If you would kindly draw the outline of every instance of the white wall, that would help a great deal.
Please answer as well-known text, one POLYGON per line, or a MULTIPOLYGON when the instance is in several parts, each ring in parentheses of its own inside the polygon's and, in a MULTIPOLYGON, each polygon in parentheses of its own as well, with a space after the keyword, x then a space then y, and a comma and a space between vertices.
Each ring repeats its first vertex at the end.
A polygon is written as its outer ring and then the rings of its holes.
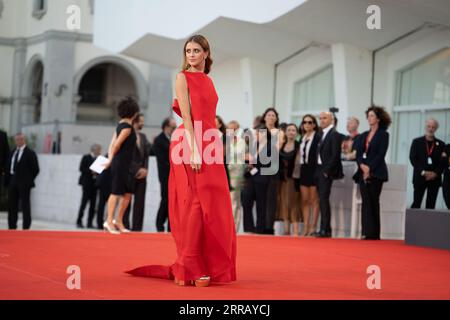
MULTIPOLYGON (((7 37, 11 38, 17 36, 19 31, 18 30, 19 25, 18 22, 20 17, 25 17, 20 15, 21 12, 25 12, 27 5, 28 1, 4 0, 4 8, 0 22, 0 37, 7 37)), ((31 17, 31 11, 30 14, 31 17)))
MULTIPOLYGON (((58 125, 62 133, 61 150, 62 154, 74 154, 79 155, 88 153, 92 144, 99 144, 103 147, 103 152, 106 153, 110 143, 112 135, 115 129, 114 125, 109 126, 105 125, 92 125, 70 124, 63 123, 58 125)), ((34 125, 28 126, 23 129, 24 134, 30 138, 33 134, 37 136, 35 150, 38 153, 48 153, 46 146, 47 142, 45 138, 49 135, 54 136, 55 128, 54 124, 46 124, 44 125, 34 125)), ((146 128, 142 129, 151 143, 154 137, 160 133, 160 128, 146 128)))
MULTIPOLYGON (((79 173, 79 165, 81 160, 81 156, 69 155, 39 155, 40 173, 36 180, 36 186, 31 193, 32 217, 50 221, 69 223, 76 223, 82 193, 81 186, 78 185, 79 173)), ((149 174, 147 178, 147 188, 144 219, 144 231, 152 232, 156 232, 155 222, 160 200, 160 188, 157 174, 156 159, 151 157, 149 163, 149 174)), ((86 208, 84 216, 84 224, 86 224, 89 208, 86 208)))
POLYGON ((439 29, 433 32, 422 32, 420 37, 415 37, 411 40, 405 39, 399 45, 388 48, 377 53, 376 58, 375 81, 374 101, 387 107, 390 112, 395 104, 395 92, 396 76, 399 71, 420 60, 444 48, 450 47, 450 29, 439 29))
POLYGON ((272 107, 273 102, 274 72, 274 66, 270 64, 265 63, 252 59, 246 58, 231 60, 217 65, 213 65, 213 69, 210 75, 214 82, 219 98, 217 110, 217 114, 221 116, 225 122, 236 120, 240 123, 241 128, 251 127, 255 116, 262 114, 268 107, 272 107))
MULTIPOLYGON (((275 67, 274 65, 258 61, 253 59, 249 59, 250 71, 251 73, 252 91, 251 90, 252 95, 253 111, 255 116, 263 113, 266 109, 270 107, 278 107, 273 105, 274 85, 274 71, 275 67)), ((281 112, 279 117, 283 119, 286 117, 285 113, 281 112)))
POLYGON ((251 122, 253 112, 252 108, 250 87, 251 83, 244 78, 241 61, 239 60, 232 60, 218 65, 214 66, 210 75, 214 83, 219 99, 216 113, 223 118, 225 122, 232 120, 238 120, 243 128, 248 125, 246 124, 251 122))
POLYGON ((0 20, 0 36, 12 38, 17 37, 29 37, 37 35, 49 30, 72 31, 67 28, 66 22, 69 16, 66 12, 68 6, 73 5, 79 6, 81 10, 81 29, 75 31, 81 33, 92 33, 93 27, 93 16, 90 11, 89 0, 48 0, 47 9, 47 13, 40 19, 32 18, 33 6, 33 0, 4 0, 4 9, 2 17, 0 20))
MULTIPOLYGON (((0 46, 0 59, 1 63, 0 82, 0 98, 12 98, 12 82, 13 76, 14 54, 14 47, 0 46)), ((0 103, 0 128, 9 129, 9 125, 10 113, 11 106, 8 104, 4 104, 0 103)))
POLYGON ((346 133, 346 119, 350 116, 356 116, 360 121, 360 132, 364 131, 368 129, 368 125, 365 119, 365 112, 371 103, 370 98, 372 63, 371 65, 372 57, 371 51, 362 48, 358 48, 347 44, 340 43, 338 44, 333 44, 332 49, 334 78, 335 94, 335 106, 339 108, 338 119, 338 128, 340 132, 346 133))
POLYGON ((1 67, 0 78, 0 96, 5 97, 10 97, 12 93, 12 79, 13 71, 14 51, 13 47, 4 46, 0 46, 1 67))
POLYGON ((331 49, 327 47, 312 47, 282 64, 278 67, 277 81, 276 106, 280 113, 282 121, 290 121, 291 112, 293 101, 293 93, 294 83, 306 77, 327 66, 332 64, 332 58, 331 49))

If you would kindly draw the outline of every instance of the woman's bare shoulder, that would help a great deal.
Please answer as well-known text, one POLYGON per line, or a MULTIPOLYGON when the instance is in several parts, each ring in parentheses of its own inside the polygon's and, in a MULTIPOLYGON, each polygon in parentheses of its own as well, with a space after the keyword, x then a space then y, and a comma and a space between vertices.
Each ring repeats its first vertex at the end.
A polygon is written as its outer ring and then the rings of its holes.
POLYGON ((176 81, 186 81, 186 76, 184 72, 182 71, 181 71, 177 73, 176 76, 176 81))
POLYGON ((181 72, 177 73, 175 82, 175 86, 179 88, 187 87, 187 81, 186 76, 183 71, 179 71, 181 72))

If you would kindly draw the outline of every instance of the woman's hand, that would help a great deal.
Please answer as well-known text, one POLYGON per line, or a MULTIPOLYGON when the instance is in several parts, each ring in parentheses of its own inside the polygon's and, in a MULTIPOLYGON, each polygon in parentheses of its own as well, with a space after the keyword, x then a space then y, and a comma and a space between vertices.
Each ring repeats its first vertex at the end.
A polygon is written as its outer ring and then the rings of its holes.
POLYGON ((364 164, 361 164, 360 167, 361 171, 362 169, 363 175, 363 179, 366 180, 370 177, 370 167, 364 164))
POLYGON ((201 169, 201 156, 197 148, 194 148, 194 150, 191 154, 190 160, 190 164, 191 168, 193 171, 198 173, 201 169))
POLYGON ((146 178, 148 174, 148 170, 144 168, 140 168, 136 174, 136 179, 140 180, 146 178))

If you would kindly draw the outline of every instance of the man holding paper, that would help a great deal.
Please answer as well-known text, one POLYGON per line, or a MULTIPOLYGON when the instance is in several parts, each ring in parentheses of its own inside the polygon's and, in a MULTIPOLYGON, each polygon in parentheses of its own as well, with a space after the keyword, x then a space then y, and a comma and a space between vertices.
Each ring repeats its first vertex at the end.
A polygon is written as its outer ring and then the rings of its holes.
POLYGON ((82 187, 82 198, 79 210, 77 222, 77 228, 84 228, 82 221, 85 209, 89 201, 89 210, 87 228, 94 228, 92 223, 95 215, 95 206, 97 194, 97 189, 95 185, 95 181, 98 174, 91 170, 91 166, 99 155, 101 154, 101 146, 95 143, 91 148, 91 153, 83 156, 80 165, 79 169, 81 173, 79 179, 79 183, 82 187))

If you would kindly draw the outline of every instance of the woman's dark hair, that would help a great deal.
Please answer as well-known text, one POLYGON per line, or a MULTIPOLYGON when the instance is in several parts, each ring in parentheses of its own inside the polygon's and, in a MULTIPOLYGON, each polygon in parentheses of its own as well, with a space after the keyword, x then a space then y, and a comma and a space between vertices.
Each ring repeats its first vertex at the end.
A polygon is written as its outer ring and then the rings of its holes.
POLYGON ((318 132, 319 128, 316 117, 310 114, 307 114, 303 116, 302 121, 299 126, 302 136, 305 132, 305 131, 303 127, 304 122, 306 118, 311 118, 314 125, 314 131, 318 132))
MULTIPOLYGON (((286 123, 285 128, 286 132, 288 130, 286 129, 292 126, 295 127, 295 128, 298 133, 298 126, 293 123, 286 123)), ((284 148, 286 145, 288 141, 287 136, 285 133, 283 141, 284 140, 282 145, 281 150, 284 150, 284 148)))
POLYGON ((187 39, 187 40, 184 45, 183 50, 183 54, 184 58, 182 68, 182 70, 187 70, 191 67, 186 58, 186 48, 188 43, 192 42, 196 43, 201 46, 204 51, 208 53, 208 55, 205 62, 205 66, 204 73, 207 74, 211 71, 211 67, 213 63, 213 59, 211 57, 211 51, 210 46, 208 41, 204 36, 200 35, 194 35, 187 39))
POLYGON ((385 109, 385 108, 380 106, 372 105, 366 110, 365 114, 367 119, 369 112, 373 112, 379 120, 379 127, 384 129, 387 130, 391 124, 392 122, 391 118, 389 114, 385 109))
POLYGON ((218 129, 224 136, 226 133, 226 127, 224 122, 222 118, 218 115, 216 115, 216 118, 219 123, 220 127, 216 129, 218 129))
POLYGON ((262 117, 263 116, 260 115, 256 116, 253 122, 253 129, 257 128, 255 127, 258 126, 260 123, 261 125, 262 117))
POLYGON ((276 116, 277 119, 275 123, 275 128, 279 128, 279 115, 275 108, 268 108, 263 114, 262 116, 261 123, 265 125, 266 125, 265 118, 268 112, 274 112, 276 116))
POLYGON ((288 127, 293 126, 294 126, 297 132, 298 132, 298 128, 296 124, 292 123, 288 123, 287 125, 286 123, 285 129, 287 130, 288 127))
POLYGON ((134 116, 140 112, 139 106, 135 99, 132 99, 134 98, 128 96, 120 101, 118 105, 117 110, 118 115, 121 119, 134 117, 134 116))

